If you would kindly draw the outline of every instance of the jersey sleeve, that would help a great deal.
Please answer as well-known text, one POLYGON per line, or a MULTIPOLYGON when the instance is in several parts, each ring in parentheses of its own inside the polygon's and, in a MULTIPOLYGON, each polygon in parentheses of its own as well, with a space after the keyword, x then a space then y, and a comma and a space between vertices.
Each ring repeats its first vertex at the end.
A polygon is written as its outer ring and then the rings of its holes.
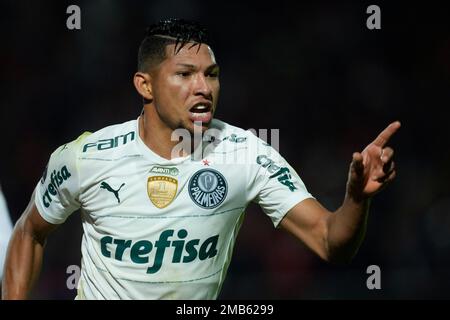
POLYGON ((75 211, 82 206, 79 199, 80 193, 79 168, 77 158, 77 150, 81 136, 76 140, 71 142, 57 148, 51 155, 49 161, 41 179, 37 184, 35 190, 35 203, 38 210, 42 217, 48 222, 54 224, 61 224, 75 211))
POLYGON ((290 209, 300 202, 308 198, 313 198, 298 174, 275 149, 257 137, 253 136, 253 141, 249 147, 251 160, 249 193, 248 193, 252 201, 260 205, 265 214, 270 217, 275 227, 278 227, 279 223, 290 209))

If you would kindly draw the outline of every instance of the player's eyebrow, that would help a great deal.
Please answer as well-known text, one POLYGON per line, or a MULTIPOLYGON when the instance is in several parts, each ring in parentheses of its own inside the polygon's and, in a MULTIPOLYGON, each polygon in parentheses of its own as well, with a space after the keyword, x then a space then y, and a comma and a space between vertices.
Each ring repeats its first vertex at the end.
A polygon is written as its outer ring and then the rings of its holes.
POLYGON ((219 65, 215 63, 211 65, 206 68, 205 72, 207 73, 215 71, 219 71, 219 65))
MULTIPOLYGON (((178 63, 175 65, 187 68, 192 70, 196 70, 197 68, 198 67, 192 64, 182 63, 178 63)), ((212 70, 219 69, 219 65, 215 63, 210 65, 206 68, 206 72, 211 72, 212 70)))
POLYGON ((196 69, 196 66, 191 64, 179 63, 178 63, 175 65, 185 67, 189 69, 196 69))

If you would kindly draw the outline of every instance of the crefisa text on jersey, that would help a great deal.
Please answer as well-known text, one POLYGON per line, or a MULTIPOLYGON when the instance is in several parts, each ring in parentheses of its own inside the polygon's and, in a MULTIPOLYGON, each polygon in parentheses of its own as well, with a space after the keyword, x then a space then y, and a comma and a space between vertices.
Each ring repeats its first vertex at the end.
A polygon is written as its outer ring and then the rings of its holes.
POLYGON ((171 263, 188 263, 197 259, 204 260, 215 257, 218 251, 217 247, 219 235, 215 235, 208 238, 202 242, 198 239, 183 240, 188 236, 187 230, 182 229, 177 232, 178 239, 170 239, 174 234, 176 230, 170 229, 164 231, 160 234, 159 239, 154 242, 147 240, 141 240, 133 242, 133 240, 119 239, 108 236, 103 237, 100 241, 102 255, 108 258, 113 258, 119 261, 123 261, 125 251, 129 248, 129 258, 133 263, 140 264, 147 264, 150 260, 149 256, 154 247, 156 250, 153 265, 147 268, 147 273, 152 274, 157 273, 163 265, 166 249, 173 247, 171 263))
MULTIPOLYGON (((58 188, 68 179, 71 177, 71 174, 65 165, 59 170, 53 170, 53 171, 50 176, 50 180, 42 197, 43 202, 45 207, 47 208, 49 207, 51 202, 52 202, 52 197, 56 196, 58 192, 58 188)), ((41 182, 43 184, 45 181, 45 177, 41 182)), ((45 173, 44 176, 46 175, 45 173)))

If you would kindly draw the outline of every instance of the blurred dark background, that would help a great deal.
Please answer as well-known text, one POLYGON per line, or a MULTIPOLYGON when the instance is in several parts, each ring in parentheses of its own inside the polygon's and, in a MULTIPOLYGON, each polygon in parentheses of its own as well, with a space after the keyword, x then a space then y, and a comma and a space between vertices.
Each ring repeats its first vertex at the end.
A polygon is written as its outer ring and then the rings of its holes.
MULTIPOLYGON (((395 149, 398 174, 396 181, 374 199, 365 240, 358 255, 349 266, 333 266, 323 262, 290 236, 274 228, 269 220, 257 206, 251 205, 238 238, 234 255, 220 299, 407 299, 450 298, 450 262, 449 121, 446 110, 450 101, 450 23, 444 2, 395 2, 313 2, 303 3, 279 1, 264 4, 257 2, 160 0, 156 1, 1 1, 0 8, 0 105, 2 153, 0 160, 0 179, 14 222, 18 219, 43 171, 51 152, 60 145, 75 138, 84 131, 94 131, 108 125, 136 118, 141 110, 141 101, 132 84, 138 47, 147 25, 166 17, 180 17, 199 21, 211 31, 212 45, 221 68, 221 99, 216 117, 243 128, 280 128, 280 152, 297 170, 311 193, 329 209, 337 209, 343 198, 352 151, 361 150, 391 121, 400 120, 403 126, 389 144, 395 149), (81 30, 68 30, 66 9, 71 3, 81 7, 81 30), (381 7, 381 30, 368 30, 366 9, 372 3, 381 7), (374 264, 381 268, 381 290, 368 290, 366 268, 374 264)), ((66 267, 80 264, 81 225, 79 215, 75 214, 49 238, 42 274, 32 297, 39 299, 73 299, 75 291, 66 288, 66 267)))

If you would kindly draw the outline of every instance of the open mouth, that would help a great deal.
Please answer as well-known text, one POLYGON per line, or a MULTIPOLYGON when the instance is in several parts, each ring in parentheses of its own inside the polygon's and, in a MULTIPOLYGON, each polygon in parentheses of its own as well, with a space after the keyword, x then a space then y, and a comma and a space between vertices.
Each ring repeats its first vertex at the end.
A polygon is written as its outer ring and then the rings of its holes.
POLYGON ((211 105, 207 103, 198 103, 194 105, 190 110, 191 113, 201 113, 210 112, 211 110, 211 105))
POLYGON ((212 111, 212 106, 210 103, 200 102, 196 104, 189 110, 190 118, 191 122, 197 122, 208 123, 210 122, 212 118, 212 114, 211 109, 212 111))

